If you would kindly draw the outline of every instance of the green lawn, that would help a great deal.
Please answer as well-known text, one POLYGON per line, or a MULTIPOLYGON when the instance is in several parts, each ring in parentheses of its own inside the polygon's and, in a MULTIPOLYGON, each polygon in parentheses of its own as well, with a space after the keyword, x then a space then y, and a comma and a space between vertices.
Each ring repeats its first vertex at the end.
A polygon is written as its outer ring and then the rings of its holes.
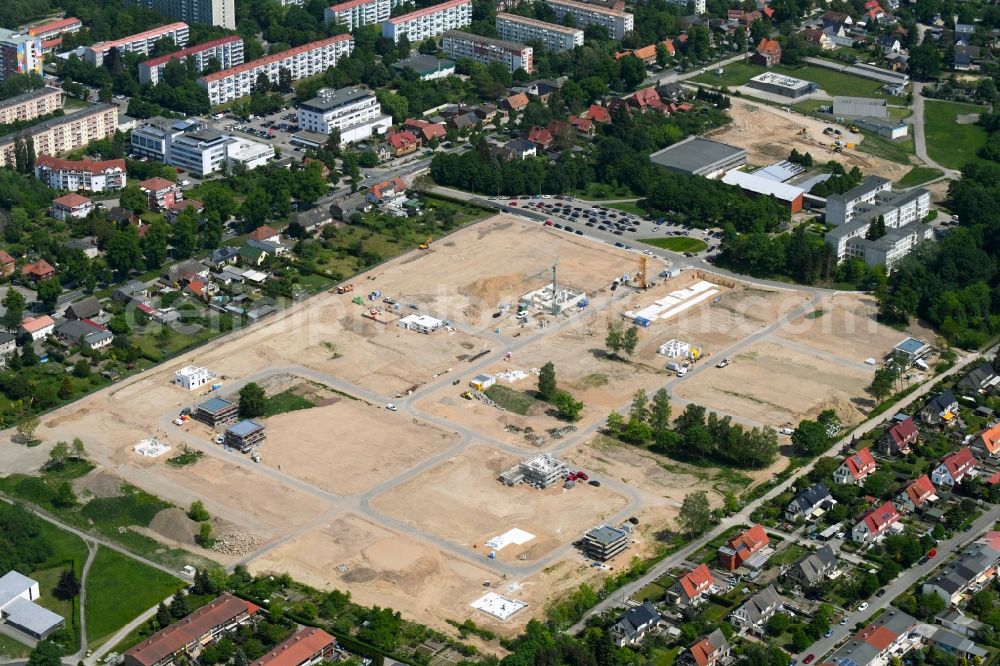
POLYGON ((577 198, 595 201, 599 201, 609 199, 619 199, 638 198, 638 195, 625 186, 614 187, 606 184, 594 182, 589 182, 586 188, 571 190, 570 194, 577 198))
POLYGON ((888 113, 890 118, 896 120, 902 120, 911 116, 913 110, 909 107, 898 107, 888 106, 888 113))
POLYGON ((678 655, 682 647, 678 645, 668 649, 655 648, 652 652, 651 658, 649 663, 653 666, 674 666, 678 655))
POLYGON ((654 582, 647 585, 634 594, 632 598, 636 601, 641 602, 648 600, 655 602, 664 598, 666 589, 654 582))
POLYGON ((31 649, 10 637, 0 634, 0 656, 12 659, 16 659, 25 658, 29 656, 31 649))
POLYGON ((931 167, 918 166, 913 168, 898 181, 899 187, 914 187, 943 176, 943 172, 941 170, 931 167))
POLYGON ((283 413, 297 410, 308 409, 314 407, 315 403, 295 393, 292 389, 289 389, 268 398, 264 408, 264 417, 268 417, 283 413))
POLYGON ((906 165, 911 163, 910 157, 914 154, 914 141, 911 134, 901 139, 894 140, 865 131, 861 131, 864 139, 855 146, 857 150, 891 161, 906 165))
POLYGON ((970 104, 932 100, 926 100, 924 115, 926 143, 929 157, 936 162, 946 167, 960 169, 969 161, 987 162, 976 155, 976 150, 986 144, 987 137, 985 129, 973 123, 961 124, 957 123, 957 116, 985 112, 987 107, 970 104))
POLYGON ((535 398, 521 391, 516 390, 506 386, 495 384, 484 392, 488 397, 508 411, 522 415, 526 415, 533 405, 538 402, 535 398))
POLYGON ((724 67, 721 77, 713 69, 692 79, 691 81, 720 86, 736 87, 743 85, 751 78, 766 71, 772 71, 816 83, 826 92, 831 95, 844 95, 889 98, 890 96, 880 90, 882 83, 818 66, 810 65, 799 67, 779 66, 768 69, 762 66, 750 63, 733 63, 724 67))
POLYGON ((706 242, 700 239, 688 237, 675 236, 662 238, 639 239, 642 243, 663 249, 679 253, 688 252, 700 252, 705 250, 708 246, 706 242))
POLYGON ((102 642, 141 613, 186 585, 183 581, 112 550, 101 546, 92 565, 87 582, 87 600, 86 609, 88 642, 93 646, 102 642))
POLYGON ((781 550, 770 558, 769 564, 777 565, 792 564, 806 554, 806 549, 798 544, 793 543, 781 550))
POLYGON ((633 203, 624 202, 626 203, 615 203, 607 204, 607 207, 612 208, 636 215, 643 216, 647 214, 644 209, 633 203))

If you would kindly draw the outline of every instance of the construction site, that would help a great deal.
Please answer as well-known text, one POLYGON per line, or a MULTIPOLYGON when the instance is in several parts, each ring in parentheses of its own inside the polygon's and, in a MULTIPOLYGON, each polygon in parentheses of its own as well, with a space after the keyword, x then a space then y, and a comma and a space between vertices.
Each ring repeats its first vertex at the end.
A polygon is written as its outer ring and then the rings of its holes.
MULTIPOLYGON (((875 322, 867 297, 765 288, 699 270, 687 270, 652 281, 645 278, 661 271, 638 254, 499 214, 353 278, 352 290, 333 291, 296 303, 271 318, 45 415, 34 436, 45 442, 83 440, 96 469, 88 477, 96 493, 131 484, 182 508, 198 498, 230 536, 226 552, 207 552, 186 541, 188 527, 166 513, 142 533, 229 565, 242 561, 254 572, 285 572, 315 587, 348 589, 357 603, 387 606, 444 631, 453 631, 445 621, 469 619, 511 636, 551 600, 585 582, 595 583, 633 556, 654 553, 657 533, 672 525, 684 493, 705 489, 716 506, 728 481, 591 435, 611 410, 627 406, 636 390, 669 389, 676 415, 689 400, 744 422, 779 427, 832 406, 849 423, 857 420, 872 370, 863 361, 891 349, 901 335, 875 322), (272 394, 294 386, 315 392, 312 406, 240 424, 234 403, 240 387, 253 380, 272 394), (553 362, 558 385, 584 404, 580 420, 570 425, 534 396, 540 367, 553 362), (635 517, 627 550, 607 539, 609 561, 599 567, 574 545, 598 525, 616 530, 635 517), (641 312, 645 318, 632 356, 610 353, 604 343, 610 322, 633 326, 641 312), (189 365, 227 379, 222 390, 203 384, 184 391, 174 380, 189 365), (260 463, 215 441, 235 425, 232 443, 263 451, 260 463), (463 393, 493 394, 501 388, 524 408, 517 411, 463 393), (176 468, 165 460, 185 449, 202 453, 195 463, 176 468), (676 357, 691 366, 681 378, 664 366, 676 357), (482 600, 485 580, 498 597, 482 600), (193 409, 194 419, 178 419, 182 409, 193 409), (397 324, 414 314, 413 327, 397 324)), ((0 447, 0 465, 9 472, 32 472, 44 464, 49 447, 0 447)), ((782 461, 749 476, 757 483, 786 464, 782 461)))

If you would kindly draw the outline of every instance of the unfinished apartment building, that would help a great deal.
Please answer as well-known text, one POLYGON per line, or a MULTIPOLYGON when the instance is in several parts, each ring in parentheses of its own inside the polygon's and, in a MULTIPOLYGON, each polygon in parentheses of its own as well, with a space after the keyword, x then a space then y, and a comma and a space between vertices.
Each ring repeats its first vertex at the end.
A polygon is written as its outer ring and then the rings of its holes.
POLYGON ((544 489, 556 483, 561 482, 568 472, 568 467, 564 462, 548 454, 543 454, 521 462, 502 474, 500 478, 507 485, 511 486, 524 483, 540 489, 544 489))

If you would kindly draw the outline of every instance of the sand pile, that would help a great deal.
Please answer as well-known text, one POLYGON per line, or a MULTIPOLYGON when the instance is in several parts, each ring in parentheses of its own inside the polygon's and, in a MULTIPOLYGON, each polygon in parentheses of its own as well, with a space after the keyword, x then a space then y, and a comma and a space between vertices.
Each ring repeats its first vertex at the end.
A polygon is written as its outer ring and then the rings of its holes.
POLYGON ((190 519, 182 509, 174 507, 159 511, 149 525, 149 529, 171 540, 187 544, 195 544, 195 537, 199 531, 199 524, 195 521, 190 519))
POLYGON ((122 479, 107 472, 96 469, 74 481, 73 486, 77 495, 89 495, 96 498, 116 497, 121 494, 120 487, 121 489, 122 479))

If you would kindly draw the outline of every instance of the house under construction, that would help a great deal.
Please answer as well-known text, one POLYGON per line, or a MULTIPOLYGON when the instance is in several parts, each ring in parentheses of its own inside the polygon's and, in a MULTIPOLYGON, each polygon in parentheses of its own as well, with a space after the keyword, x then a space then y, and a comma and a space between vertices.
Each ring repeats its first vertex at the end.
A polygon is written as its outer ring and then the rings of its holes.
POLYGON ((554 283, 550 283, 539 289, 525 294, 520 297, 520 303, 525 307, 551 314, 558 314, 564 311, 584 304, 585 296, 583 292, 554 283))
POLYGON ((225 433, 224 438, 226 446, 236 449, 244 453, 250 450, 253 446, 262 444, 266 437, 265 427, 263 425, 250 420, 243 420, 228 428, 225 433))
POLYGON ((513 486, 521 483, 525 483, 540 489, 546 488, 553 484, 561 482, 568 473, 568 466, 562 461, 548 454, 543 454, 519 463, 510 469, 501 474, 500 479, 507 485, 513 486))

